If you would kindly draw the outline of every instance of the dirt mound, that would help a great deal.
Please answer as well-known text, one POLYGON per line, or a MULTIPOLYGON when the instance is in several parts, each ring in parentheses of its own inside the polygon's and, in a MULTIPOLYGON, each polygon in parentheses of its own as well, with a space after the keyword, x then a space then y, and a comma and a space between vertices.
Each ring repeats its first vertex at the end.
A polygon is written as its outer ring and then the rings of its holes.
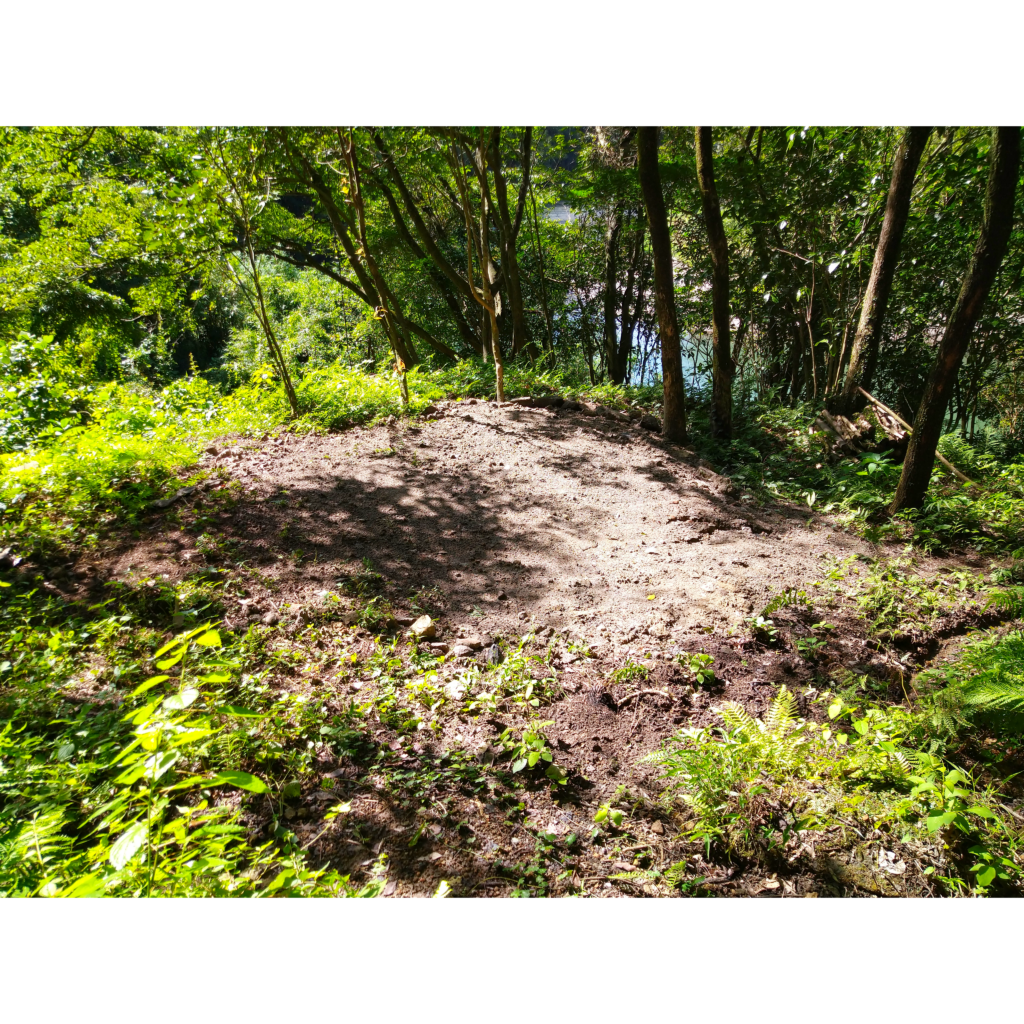
MULTIPOLYGON (((280 586, 280 601, 302 603, 364 559, 406 592, 439 588, 454 616, 476 613, 480 627, 499 634, 521 631, 524 621, 585 633, 590 638, 620 648, 645 635, 664 645, 695 629, 735 626, 784 586, 799 586, 819 575, 822 554, 841 556, 869 550, 866 544, 816 519, 809 530, 807 516, 798 510, 758 510, 741 501, 730 482, 705 466, 688 450, 666 443, 638 425, 605 420, 579 411, 566 412, 470 401, 445 405, 439 417, 416 426, 400 424, 324 437, 275 439, 259 444, 223 448, 204 460, 209 468, 223 467, 248 486, 247 498, 225 526, 280 586), (278 555, 300 548, 306 562, 297 570, 278 555)), ((163 534, 123 554, 116 569, 145 565, 174 577, 192 564, 184 536, 163 534)))

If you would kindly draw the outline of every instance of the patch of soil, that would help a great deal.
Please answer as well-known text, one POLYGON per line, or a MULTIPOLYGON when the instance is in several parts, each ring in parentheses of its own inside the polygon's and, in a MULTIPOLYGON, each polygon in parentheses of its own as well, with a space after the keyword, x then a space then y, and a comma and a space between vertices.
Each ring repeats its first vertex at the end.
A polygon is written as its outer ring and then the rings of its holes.
MULTIPOLYGON (((670 892, 634 879, 609 880, 633 865, 663 869, 685 857, 700 868, 700 846, 677 839, 684 822, 657 805, 656 770, 637 761, 683 724, 715 725, 712 708, 724 699, 741 701, 755 716, 763 713, 778 686, 813 683, 813 666, 790 649, 766 647, 740 634, 741 622, 786 587, 807 588, 822 575, 823 558, 878 554, 878 549, 838 528, 826 517, 780 503, 765 510, 740 501, 731 483, 685 450, 641 428, 576 412, 469 401, 443 404, 436 419, 321 436, 287 436, 213 446, 202 467, 231 475, 244 489, 236 504, 201 527, 218 543, 170 525, 169 518, 205 507, 202 489, 155 516, 145 536, 112 553, 103 568, 112 576, 161 575, 177 581, 200 566, 243 562, 253 567, 246 597, 227 599, 229 628, 318 606, 319 596, 368 562, 387 579, 387 595, 399 611, 415 593, 438 621, 437 641, 448 645, 473 633, 510 642, 532 632, 550 637, 534 649, 565 695, 540 713, 554 724, 546 731, 571 779, 569 787, 527 786, 517 817, 482 785, 456 785, 425 819, 390 799, 383 779, 364 776, 351 764, 322 766, 351 804, 360 840, 328 832, 317 851, 357 877, 381 850, 390 856, 389 895, 429 895, 443 877, 475 895, 507 895, 516 872, 533 857, 537 833, 578 837, 577 852, 565 851, 566 873, 550 891, 614 895, 670 892), (628 850, 610 834, 602 846, 586 846, 595 810, 625 784, 635 807, 628 850), (709 691, 694 692, 673 656, 695 650, 714 655, 716 680, 709 691), (647 669, 645 681, 610 685, 610 673, 630 661, 647 669), (586 637, 590 657, 568 647, 572 637, 586 637)), ((516 721, 449 716, 441 733, 412 744, 378 722, 373 737, 391 771, 444 771, 444 751, 459 748, 491 765, 497 732, 516 721)), ((854 885, 850 871, 816 872, 802 865, 785 882, 707 867, 704 885, 747 895, 829 894, 854 885)), ((820 662, 855 665, 878 654, 864 641, 864 622, 840 605, 828 617, 837 627, 820 662)), ((315 790, 304 797, 295 828, 316 834, 325 805, 315 790)), ((366 635, 336 624, 336 643, 349 651, 370 643, 366 635)), ((809 636, 800 612, 786 609, 775 620, 809 636)), ((316 682, 329 691, 344 684, 328 678, 316 682)))

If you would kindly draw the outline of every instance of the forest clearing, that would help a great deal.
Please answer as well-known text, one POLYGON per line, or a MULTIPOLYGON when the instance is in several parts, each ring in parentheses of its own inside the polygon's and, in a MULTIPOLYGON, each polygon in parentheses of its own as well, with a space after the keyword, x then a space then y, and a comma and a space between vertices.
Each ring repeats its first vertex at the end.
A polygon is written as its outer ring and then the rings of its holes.
POLYGON ((1024 424, 1021 384, 1024 261, 1019 128, 358 128, 0 129, 0 887, 7 896, 897 897, 1021 895, 1024 859, 1024 424))

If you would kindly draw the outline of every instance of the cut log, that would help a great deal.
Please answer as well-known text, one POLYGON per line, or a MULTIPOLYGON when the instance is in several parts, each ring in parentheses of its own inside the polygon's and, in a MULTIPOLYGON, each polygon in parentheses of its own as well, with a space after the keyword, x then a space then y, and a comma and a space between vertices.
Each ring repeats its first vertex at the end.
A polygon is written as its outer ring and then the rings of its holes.
MULTIPOLYGON (((882 415, 886 415, 900 425, 906 429, 905 437, 912 433, 912 426, 890 409, 859 386, 858 391, 872 403, 881 423, 882 415)), ((978 486, 958 469, 945 457, 936 450, 936 458, 944 465, 959 479, 963 482, 973 486, 978 486)))

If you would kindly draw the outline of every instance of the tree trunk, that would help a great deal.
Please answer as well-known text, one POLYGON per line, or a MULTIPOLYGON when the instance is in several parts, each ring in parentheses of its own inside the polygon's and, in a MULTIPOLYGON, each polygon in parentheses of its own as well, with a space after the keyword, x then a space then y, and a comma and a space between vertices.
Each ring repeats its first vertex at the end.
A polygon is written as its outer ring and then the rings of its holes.
POLYGON ((622 210, 620 204, 616 204, 607 223, 605 239, 604 288, 603 312, 604 316, 604 354, 608 378, 620 384, 616 378, 616 371, 618 339, 617 323, 618 307, 617 270, 618 243, 622 222, 622 210))
POLYGON ((400 319, 401 315, 374 258, 371 254, 367 236, 365 215, 354 139, 350 137, 346 140, 338 133, 344 147, 344 156, 349 173, 349 195, 356 211, 358 231, 363 257, 380 301, 377 312, 384 320, 399 372, 402 376, 404 397, 404 374, 416 358, 415 351, 402 329, 400 319))
POLYGON ((634 237, 633 252, 628 271, 626 288, 623 298, 619 330, 619 340, 614 367, 611 374, 614 383, 622 385, 626 380, 632 348, 634 331, 640 315, 644 287, 643 272, 644 242, 645 222, 641 216, 636 222, 634 237), (636 293, 637 300, 634 305, 634 298, 636 293))
POLYGON ((552 319, 549 307, 546 283, 542 244, 539 232, 539 224, 535 199, 531 184, 530 189, 530 198, 533 215, 533 225, 536 242, 536 251, 539 268, 539 278, 542 309, 546 327, 546 341, 547 351, 554 356, 554 343, 552 319))
POLYGON ((931 131, 931 127, 908 127, 895 158, 883 222, 854 340, 843 392, 836 403, 836 410, 848 415, 862 407, 865 401, 857 388, 871 391, 888 300, 898 260, 899 252, 909 212, 915 176, 925 147, 931 131))
POLYGON ((712 127, 696 127, 695 134, 697 174, 712 260, 712 297, 713 353, 712 362, 713 396, 711 423, 711 436, 722 439, 730 439, 732 434, 732 388, 734 365, 731 351, 729 289, 728 248, 714 177, 712 138, 712 127))
POLYGON ((684 384, 681 359, 680 338, 675 305, 673 265, 670 236, 658 165, 659 127, 639 127, 637 138, 638 172, 650 233, 654 267, 654 286, 661 341, 663 380, 663 435, 670 440, 685 444, 687 437, 684 384))
POLYGON ((493 127, 490 132, 489 161, 494 181, 502 261, 502 276, 507 286, 512 325, 512 357, 516 356, 529 342, 523 305, 521 283, 517 252, 517 236, 521 219, 521 205, 517 202, 516 219, 514 225, 508 204, 507 185, 501 164, 500 127, 493 127))
POLYGON ((973 330, 1005 254, 1011 233, 1021 149, 1020 127, 1001 127, 994 130, 983 222, 979 237, 956 302, 939 345, 937 357, 919 406, 897 490, 890 508, 891 513, 921 506, 929 483, 949 399, 973 330))

